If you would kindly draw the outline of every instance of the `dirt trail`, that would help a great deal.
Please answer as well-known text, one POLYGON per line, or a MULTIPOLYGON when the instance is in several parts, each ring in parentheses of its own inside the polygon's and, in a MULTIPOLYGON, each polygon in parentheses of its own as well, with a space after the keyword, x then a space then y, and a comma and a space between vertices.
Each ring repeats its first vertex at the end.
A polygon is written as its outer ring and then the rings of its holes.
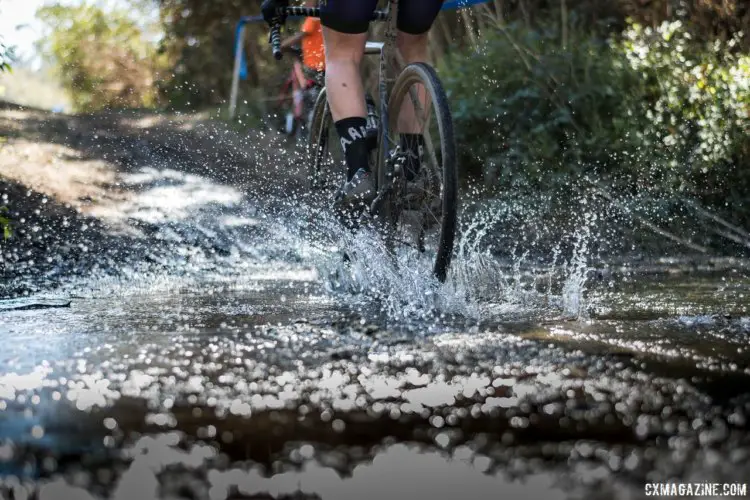
POLYGON ((202 114, 184 115, 163 115, 139 112, 113 112, 78 116, 59 114, 0 103, 0 206, 6 207, 12 228, 12 238, 0 242, 0 297, 17 296, 51 288, 64 276, 85 275, 94 264, 85 256, 92 253, 105 254, 116 260, 144 258, 136 250, 140 232, 122 217, 123 208, 140 187, 121 183, 122 177, 156 165, 186 174, 198 175, 254 195, 293 188, 299 179, 294 175, 274 175, 276 166, 290 164, 282 140, 258 131, 242 131, 202 114))

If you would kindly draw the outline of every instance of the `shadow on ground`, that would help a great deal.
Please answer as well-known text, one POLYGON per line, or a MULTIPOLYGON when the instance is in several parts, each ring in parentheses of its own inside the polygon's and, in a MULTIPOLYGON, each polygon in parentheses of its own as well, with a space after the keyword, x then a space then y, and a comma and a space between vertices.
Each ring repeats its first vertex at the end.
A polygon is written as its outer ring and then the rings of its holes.
MULTIPOLYGON (((160 249, 169 243, 150 241, 148 228, 122 214, 136 196, 158 185, 173 182, 177 175, 193 177, 191 192, 162 192, 165 197, 196 196, 203 187, 194 179, 206 179, 214 185, 226 185, 249 198, 288 193, 299 187, 300 179, 282 140, 261 131, 248 131, 199 115, 181 116, 132 111, 79 115, 64 115, 0 102, 0 206, 6 206, 12 229, 11 238, 0 242, 0 297, 12 297, 51 289, 67 276, 82 276, 111 267, 113 271, 124 263, 159 260, 160 249), (124 220, 117 224, 111 222, 119 217, 124 220)), ((184 200, 167 200, 184 205, 184 200)))

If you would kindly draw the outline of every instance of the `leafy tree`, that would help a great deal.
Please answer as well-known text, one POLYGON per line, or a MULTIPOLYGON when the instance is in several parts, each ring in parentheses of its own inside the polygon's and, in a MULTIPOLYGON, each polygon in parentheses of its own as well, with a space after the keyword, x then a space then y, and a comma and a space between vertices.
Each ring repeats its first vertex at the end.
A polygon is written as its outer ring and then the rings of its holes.
POLYGON ((499 24, 490 32, 485 32, 480 47, 469 56, 457 51, 439 62, 439 67, 451 101, 458 143, 466 145, 462 164, 473 175, 483 177, 488 186, 545 188, 556 183, 568 184, 571 174, 584 170, 596 174, 621 175, 620 156, 640 148, 643 143, 630 133, 643 128, 648 121, 640 105, 643 93, 639 75, 625 64, 624 58, 614 53, 605 40, 593 35, 588 29, 569 29, 566 33, 567 47, 563 47, 562 34, 557 23, 537 21, 538 29, 528 29, 521 23, 499 24))
POLYGON ((2 40, 2 37, 0 37, 0 73, 10 71, 11 69, 11 63, 14 58, 14 47, 6 45, 2 40))
POLYGON ((485 30, 479 47, 470 53, 454 52, 438 63, 450 98, 463 158, 461 164, 476 176, 482 176, 490 187, 501 189, 525 187, 544 190, 570 184, 571 174, 585 173, 589 179, 604 181, 611 187, 632 193, 648 190, 664 200, 687 198, 700 200, 738 225, 747 227, 750 223, 746 192, 750 187, 750 57, 741 31, 726 39, 707 32, 703 38, 693 35, 700 29, 686 21, 661 22, 654 27, 628 21, 622 31, 612 30, 604 39, 589 27, 559 29, 559 19, 551 18, 530 28, 521 22, 501 23, 491 30, 485 30))
MULTIPOLYGON (((174 78, 165 87, 171 105, 191 108, 224 103, 228 97, 232 75, 235 29, 240 17, 259 14, 260 2, 249 2, 241 0, 218 0, 209 2, 201 0, 157 0, 164 32, 160 48, 166 56, 175 62, 173 69, 174 78)), ((267 82, 287 65, 275 63, 267 46, 268 29, 260 23, 247 25, 246 51, 251 83, 257 86, 261 76, 267 82)))
POLYGON ((36 15, 49 26, 50 32, 43 42, 43 47, 53 60, 61 77, 61 83, 70 95, 76 110, 92 111, 104 108, 140 107, 152 107, 158 103, 157 81, 160 77, 160 70, 166 66, 166 60, 158 54, 154 43, 145 39, 143 28, 136 23, 129 13, 119 9, 105 11, 97 5, 80 4, 74 6, 52 5, 40 8, 36 15))

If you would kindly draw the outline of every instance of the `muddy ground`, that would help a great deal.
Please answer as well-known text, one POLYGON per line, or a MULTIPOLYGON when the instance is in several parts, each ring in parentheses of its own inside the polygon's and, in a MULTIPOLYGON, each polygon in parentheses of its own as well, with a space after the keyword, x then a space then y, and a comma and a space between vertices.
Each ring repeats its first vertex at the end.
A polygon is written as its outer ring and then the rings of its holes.
POLYGON ((158 258, 159 240, 152 238, 144 239, 150 229, 139 222, 123 220, 123 207, 142 186, 122 183, 122 176, 144 169, 167 164, 185 174, 206 177, 218 183, 230 185, 252 196, 288 191, 299 184, 298 167, 286 152, 286 143, 276 135, 229 125, 200 114, 186 115, 162 115, 134 112, 112 112, 87 115, 67 115, 0 103, 0 206, 6 207, 5 216, 10 219, 11 237, 0 243, 0 297, 15 297, 52 288, 66 277, 84 275, 93 269, 107 268, 102 262, 133 262, 158 258), (267 170, 267 166, 281 163, 283 159, 291 175, 281 176, 267 170), (91 259, 93 253, 102 258, 91 259))

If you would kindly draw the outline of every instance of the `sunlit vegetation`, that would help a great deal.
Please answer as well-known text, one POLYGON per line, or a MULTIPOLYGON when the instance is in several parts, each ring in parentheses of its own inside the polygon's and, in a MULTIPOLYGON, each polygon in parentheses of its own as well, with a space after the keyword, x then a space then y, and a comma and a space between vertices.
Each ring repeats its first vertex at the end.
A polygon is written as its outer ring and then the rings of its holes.
POLYGON ((10 65, 13 55, 13 48, 3 43, 2 38, 0 38, 0 72, 5 72, 10 71, 12 65, 10 65))
MULTIPOLYGON (((11 66, 10 64, 13 57, 13 47, 6 45, 3 41, 1 36, 0 39, 0 75, 5 74, 11 72, 11 66)), ((5 87, 0 82, 0 98, 5 94, 5 87)))
POLYGON ((11 229, 11 221, 5 214, 7 211, 7 207, 2 206, 4 207, 0 207, 0 231, 2 234, 2 239, 6 240, 10 238, 12 234, 11 229))
MULTIPOLYGON (((590 0, 495 0, 471 9, 441 14, 432 32, 430 52, 450 93, 462 155, 462 174, 482 179, 490 189, 539 189, 566 185, 573 176, 635 193, 649 190, 700 199, 736 212, 740 224, 750 223, 744 194, 750 187, 750 7, 740 0, 621 0, 613 3, 590 0)), ((52 29, 46 42, 76 107, 81 110, 162 105, 174 109, 218 109, 226 103, 230 87, 235 25, 240 16, 258 14, 259 2, 176 0, 131 0, 133 12, 107 11, 92 5, 46 7, 39 12, 52 29), (146 36, 137 16, 146 9, 157 9, 160 37, 146 36)), ((249 71, 240 91, 243 124, 259 125, 267 97, 273 96, 288 67, 273 60, 267 46, 267 30, 261 23, 249 25, 245 49, 249 71)))
POLYGON ((464 145, 463 167, 493 189, 566 187, 573 176, 591 183, 637 192, 652 191, 655 195, 698 198, 732 214, 736 222, 748 223, 750 211, 745 201, 750 182, 750 55, 746 37, 741 31, 718 37, 699 30, 689 19, 662 21, 651 27, 627 18, 623 23, 589 26, 582 22, 582 13, 569 12, 566 26, 552 13, 531 24, 490 18, 476 47, 450 53, 438 63, 451 96, 459 143, 464 145))
POLYGON ((107 108, 128 108, 153 107, 159 103, 159 91, 157 83, 166 64, 165 58, 157 52, 156 44, 145 36, 144 31, 129 12, 117 9, 104 10, 96 5, 81 4, 74 6, 53 5, 40 8, 37 16, 46 23, 50 31, 44 42, 45 53, 50 56, 59 73, 62 84, 69 94, 76 109, 80 111, 92 111, 107 108))
MULTIPOLYGON (((260 2, 238 2, 225 0, 208 2, 197 0, 156 0, 160 10, 161 21, 164 32, 159 48, 175 62, 171 78, 163 87, 171 107, 200 108, 223 105, 228 98, 232 76, 234 40, 236 23, 242 15, 258 15, 260 2)), ((268 35, 267 28, 259 23, 248 25, 245 48, 248 67, 248 79, 242 83, 242 96, 257 95, 259 90, 272 93, 271 88, 280 73, 288 70, 288 66, 275 62, 267 45, 268 35)), ((290 30, 297 24, 290 22, 290 30)), ((251 103, 250 108, 256 109, 251 103)))

